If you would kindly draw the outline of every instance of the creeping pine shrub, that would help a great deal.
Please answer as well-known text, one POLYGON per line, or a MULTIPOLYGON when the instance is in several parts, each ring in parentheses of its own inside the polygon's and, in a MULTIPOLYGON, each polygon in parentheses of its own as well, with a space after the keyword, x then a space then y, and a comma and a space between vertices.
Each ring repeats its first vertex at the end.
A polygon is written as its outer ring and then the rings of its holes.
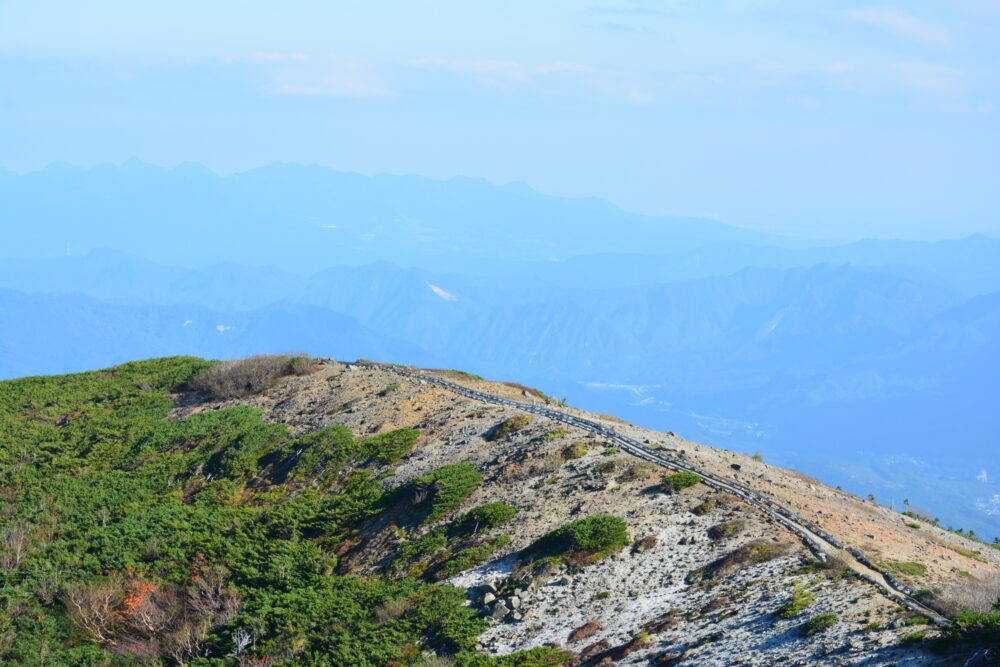
POLYGON ((802 634, 805 636, 812 636, 825 631, 837 624, 838 620, 837 614, 832 612, 826 612, 818 615, 806 621, 802 627, 802 634))
POLYGON ((490 441, 500 440, 509 436, 525 428, 532 420, 530 416, 526 415, 517 415, 507 419, 499 424, 490 432, 486 439, 490 441))
POLYGON ((504 502, 495 502, 476 507, 468 512, 461 518, 453 524, 453 528, 449 532, 454 536, 465 536, 485 532, 509 522, 517 512, 516 508, 504 502))
POLYGON ((311 361, 310 356, 298 355, 257 355, 243 359, 226 361, 216 364, 197 375, 189 384, 192 389, 208 394, 212 399, 221 400, 235 398, 257 393, 265 389, 279 378, 291 375, 302 375, 307 372, 311 361))
POLYGON ((408 505, 407 523, 417 524, 433 522, 459 506, 476 488, 482 476, 471 463, 460 463, 442 466, 393 489, 380 500, 380 509, 408 505))
POLYGON ((664 476, 661 483, 661 487, 665 493, 676 493, 697 484, 701 481, 701 477, 694 473, 684 471, 664 476))
POLYGON ((454 556, 445 561, 439 569, 434 572, 433 579, 438 580, 446 579, 471 568, 489 559, 494 551, 507 545, 511 539, 509 535, 501 535, 495 538, 488 538, 478 545, 461 550, 454 556))
POLYGON ((787 619, 795 617, 803 610, 814 602, 814 594, 797 586, 793 589, 792 598, 778 608, 778 615, 782 618, 787 619))
POLYGON ((744 528, 744 523, 740 521, 732 521, 718 524, 711 527, 708 531, 708 536, 713 540, 720 540, 740 533, 744 528))
POLYGON ((630 541, 627 525, 621 518, 608 515, 596 515, 569 523, 545 535, 537 540, 524 551, 524 555, 532 559, 550 557, 583 565, 590 564, 616 552, 628 545, 630 541))
POLYGON ((549 646, 542 646, 511 654, 495 656, 467 653, 461 653, 456 656, 457 667, 558 667, 575 663, 575 656, 569 652, 549 646))
POLYGON ((561 457, 566 460, 578 459, 587 454, 588 450, 587 444, 583 442, 577 442, 564 448, 561 453, 561 457))
MULTIPOLYGON (((172 405, 167 393, 185 384, 210 365, 199 358, 174 358, 138 362, 91 373, 0 381, 0 486, 5 500, 0 525, 0 665, 38 665, 43 654, 50 665, 309 664, 368 665, 414 664, 416 646, 448 659, 467 654, 478 665, 530 665, 531 656, 484 662, 471 654, 487 621, 466 605, 466 590, 407 578, 339 576, 337 556, 350 550, 373 517, 383 526, 404 518, 424 519, 434 508, 456 507, 474 488, 479 475, 470 467, 441 468, 401 495, 361 465, 383 453, 392 459, 415 433, 397 432, 392 442, 355 439, 348 431, 336 429, 296 442, 284 425, 262 422, 260 411, 246 406, 206 411, 181 419, 167 420, 172 405), (305 457, 312 477, 325 467, 340 467, 337 488, 298 484, 292 489, 260 475, 305 457)), ((461 555, 469 563, 483 551, 461 555)))

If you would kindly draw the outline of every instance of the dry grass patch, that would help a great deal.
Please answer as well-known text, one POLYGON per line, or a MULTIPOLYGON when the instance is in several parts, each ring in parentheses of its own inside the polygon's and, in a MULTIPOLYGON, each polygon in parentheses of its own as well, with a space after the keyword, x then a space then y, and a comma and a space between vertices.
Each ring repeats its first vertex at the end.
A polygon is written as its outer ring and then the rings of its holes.
POLYGON ((307 355, 296 354, 292 355, 257 355, 243 359, 225 361, 212 366, 195 377, 189 384, 190 389, 204 393, 216 400, 223 400, 241 397, 257 393, 267 388, 280 378, 291 375, 303 375, 308 372, 312 361, 307 355))
POLYGON ((787 542, 775 542, 767 540, 758 539, 742 546, 705 567, 691 572, 685 580, 690 584, 719 578, 749 567, 785 556, 792 551, 793 545, 787 542))
POLYGON ((979 578, 963 577, 946 586, 941 592, 934 597, 934 602, 951 616, 963 609, 981 613, 988 613, 993 610, 993 606, 1000 598, 1000 573, 993 573, 979 578))

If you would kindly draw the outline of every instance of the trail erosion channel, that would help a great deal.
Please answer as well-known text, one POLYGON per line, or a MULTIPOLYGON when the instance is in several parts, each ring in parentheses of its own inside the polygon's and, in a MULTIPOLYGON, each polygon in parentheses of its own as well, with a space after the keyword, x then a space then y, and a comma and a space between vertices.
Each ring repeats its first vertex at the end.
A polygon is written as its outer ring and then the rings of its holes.
POLYGON ((945 614, 917 598, 917 591, 888 572, 880 569, 863 553, 855 547, 846 545, 811 521, 793 512, 784 506, 743 484, 677 458, 669 456, 610 427, 545 406, 521 402, 474 390, 458 384, 402 367, 358 360, 353 365, 381 370, 434 385, 468 398, 505 406, 546 417, 596 434, 608 440, 630 454, 673 470, 691 472, 700 476, 705 485, 734 495, 773 518, 798 535, 819 560, 826 562, 831 551, 840 554, 851 570, 875 586, 890 599, 926 617, 939 626, 947 626, 949 622, 945 614))

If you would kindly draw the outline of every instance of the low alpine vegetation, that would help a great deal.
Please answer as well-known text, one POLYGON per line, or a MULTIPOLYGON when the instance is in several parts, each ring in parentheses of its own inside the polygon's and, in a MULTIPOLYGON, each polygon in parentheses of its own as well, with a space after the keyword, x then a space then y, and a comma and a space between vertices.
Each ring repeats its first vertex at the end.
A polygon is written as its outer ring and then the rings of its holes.
POLYGON ((595 515, 590 517, 569 523, 541 537, 523 551, 523 555, 530 559, 549 558, 563 561, 573 566, 581 566, 596 562, 622 549, 630 543, 629 531, 626 523, 619 517, 607 515, 595 515))
POLYGON ((766 540, 756 540, 740 547, 705 567, 697 569, 689 574, 686 579, 687 583, 691 584, 703 581, 709 581, 733 573, 751 566, 779 558, 788 554, 791 550, 791 545, 786 542, 773 542, 766 540))
POLYGON ((530 424, 532 419, 529 415, 516 415, 507 419, 496 426, 488 435, 486 439, 489 441, 495 441, 504 439, 522 430, 530 424))
POLYGON ((796 585, 793 589, 792 598, 778 608, 778 614, 781 618, 788 619, 795 617, 807 607, 814 603, 815 597, 812 593, 796 585))
POLYGON ((914 576, 923 575, 926 571, 926 566, 917 562, 902 562, 889 560, 881 563, 883 568, 893 573, 914 576))
POLYGON ((839 619, 836 613, 830 612, 826 612, 809 619, 802 625, 802 634, 807 637, 815 635, 825 631, 831 628, 837 624, 839 619))
POLYGON ((743 531, 745 526, 743 522, 739 521, 731 521, 718 524, 709 528, 708 535, 712 540, 717 541, 736 535, 743 531))
POLYGON ((663 476, 661 483, 661 489, 666 493, 677 493, 685 489, 693 486, 701 482, 702 478, 697 474, 685 471, 663 476))
MULTIPOLYGON (((386 572, 361 578, 350 573, 365 555, 363 540, 416 531, 456 510, 476 488, 481 474, 470 464, 444 466, 391 489, 377 473, 409 452, 421 434, 410 428, 360 439, 340 425, 295 437, 284 424, 263 422, 260 410, 243 405, 166 419, 173 405, 168 394, 197 385, 202 395, 227 396, 264 389, 280 374, 307 370, 306 357, 253 358, 226 365, 178 357, 135 362, 97 372, 0 381, 0 665, 38 664, 41 656, 50 665, 310 664, 379 665, 415 663, 430 651, 470 667, 564 664, 567 654, 549 647, 495 659, 472 653, 486 620, 465 605, 466 590, 434 582, 489 557, 507 538, 486 536, 511 520, 517 510, 500 502, 483 505, 461 515, 444 530, 451 549, 422 580, 386 572)), ((433 538, 416 550, 433 551, 433 538)))

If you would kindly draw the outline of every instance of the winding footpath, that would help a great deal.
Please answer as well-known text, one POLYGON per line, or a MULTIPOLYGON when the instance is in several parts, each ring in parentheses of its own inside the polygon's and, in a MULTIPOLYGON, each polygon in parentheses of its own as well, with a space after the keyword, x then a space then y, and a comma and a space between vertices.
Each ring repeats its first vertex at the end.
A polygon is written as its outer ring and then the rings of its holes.
POLYGON ((659 451, 607 426, 541 405, 521 402, 474 390, 464 386, 402 367, 365 361, 356 361, 353 365, 381 370, 427 383, 469 398, 513 408, 542 416, 589 431, 605 438, 630 454, 667 468, 694 473, 701 477, 703 484, 734 495, 770 516, 798 535, 819 560, 827 562, 829 550, 836 550, 857 575, 871 583, 892 600, 926 617, 938 626, 946 626, 950 623, 945 615, 917 598, 917 591, 888 572, 880 569, 864 554, 853 546, 848 546, 812 522, 762 494, 738 482, 659 451))

